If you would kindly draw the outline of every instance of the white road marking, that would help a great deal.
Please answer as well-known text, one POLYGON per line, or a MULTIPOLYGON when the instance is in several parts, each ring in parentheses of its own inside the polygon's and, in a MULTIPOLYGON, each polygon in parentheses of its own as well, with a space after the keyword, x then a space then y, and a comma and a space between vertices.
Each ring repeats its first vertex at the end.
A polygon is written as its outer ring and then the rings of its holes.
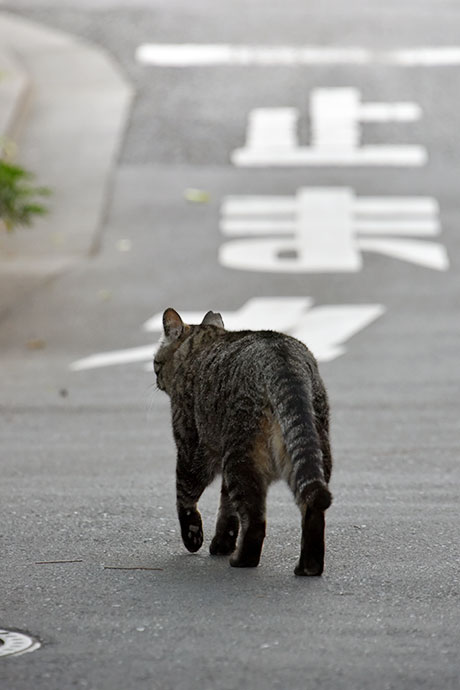
POLYGON ((364 122, 408 122, 415 121, 421 118, 422 112, 420 106, 414 103, 373 103, 369 102, 359 106, 359 119, 364 122))
MULTIPOLYGON (((397 215, 403 218, 407 216, 416 217, 420 215, 434 217, 439 213, 439 205, 436 199, 429 197, 399 197, 355 197, 354 208, 355 213, 359 218, 368 215, 388 216, 393 217, 397 215)), ((246 218, 265 214, 271 217, 284 216, 292 217, 293 222, 297 207, 296 196, 229 196, 224 199, 221 208, 222 217, 234 217, 242 216, 246 218)))
POLYGON ((388 215, 392 216, 396 214, 403 216, 408 215, 412 216, 423 215, 429 215, 434 216, 439 213, 439 205, 436 199, 429 197, 407 197, 400 196, 396 197, 367 197, 357 198, 355 204, 355 209, 357 213, 361 215, 368 214, 388 215))
POLYGON ((401 218, 396 220, 394 219, 383 220, 365 219, 361 220, 357 219, 354 224, 355 231, 359 234, 397 235, 433 236, 440 233, 440 225, 437 218, 405 220, 401 218))
POLYGON ((341 47, 329 48, 314 46, 290 46, 211 44, 163 44, 147 43, 139 46, 136 51, 136 59, 141 63, 154 66, 168 67, 240 66, 257 65, 261 66, 274 65, 305 65, 343 64, 362 65, 374 63, 380 63, 406 67, 435 67, 460 65, 460 46, 424 46, 388 51, 376 51, 360 47, 341 47))
POLYGON ((407 122, 418 120, 421 116, 421 108, 415 103, 361 103, 359 90, 352 88, 319 88, 312 91, 310 101, 311 146, 300 146, 297 134, 298 111, 294 108, 256 108, 249 113, 245 147, 232 151, 231 160, 237 166, 317 166, 321 165, 374 166, 390 165, 399 166, 421 166, 427 161, 427 155, 424 147, 416 146, 361 145, 361 133, 360 122, 402 121, 407 122))
MULTIPOLYGON (((356 219, 354 223, 354 229, 358 234, 399 235, 431 236, 439 234, 439 221, 435 218, 426 220, 396 220, 392 219, 386 220, 362 220, 356 219)), ((294 218, 290 220, 250 219, 222 220, 220 226, 223 234, 236 236, 256 235, 270 235, 291 234, 296 232, 296 222, 294 218)))
POLYGON ((400 66, 409 67, 421 66, 426 67, 432 66, 436 67, 443 66, 455 66, 460 65, 460 46, 443 46, 441 47, 421 47, 410 49, 406 49, 390 52, 386 54, 386 61, 400 66))
POLYGON ((293 151, 281 151, 268 147, 259 151, 249 151, 245 149, 239 149, 233 152, 231 158, 233 164, 239 167, 294 167, 309 166, 313 167, 360 166, 378 166, 419 167, 426 163, 427 158, 425 148, 416 146, 385 146, 365 146, 353 151, 322 150, 318 151, 308 147, 300 147, 293 151))
POLYGON ((362 261, 354 239, 353 214, 353 192, 348 189, 336 189, 331 193, 326 189, 318 189, 304 188, 297 193, 297 219, 296 258, 304 266, 308 265, 318 272, 327 272, 340 265, 344 271, 358 271, 361 267, 362 261))
MULTIPOLYGON (((346 352, 345 343, 348 339, 363 329, 383 314, 385 310, 384 305, 375 304, 353 305, 330 305, 312 308, 313 300, 309 297, 268 297, 251 299, 236 312, 221 312, 227 330, 264 329, 282 331, 300 339, 312 350, 319 361, 330 361, 346 352)), ((74 372, 119 364, 151 360, 158 345, 152 345, 122 350, 116 352, 98 353, 74 362, 70 367, 74 372)), ((160 331, 162 327, 162 312, 158 312, 144 324, 144 331, 160 331)), ((186 323, 200 323, 205 312, 178 310, 186 323)), ((152 367, 150 363, 147 370, 152 373, 152 367)))
POLYGON ((445 248, 440 244, 413 239, 404 239, 395 236, 418 237, 431 237, 440 234, 439 209, 436 200, 428 197, 381 197, 357 198, 351 188, 306 188, 299 189, 295 197, 268 196, 228 197, 223 201, 220 228, 224 235, 241 238, 224 244, 219 251, 219 259, 223 266, 234 269, 283 273, 314 272, 356 272, 362 269, 361 251, 374 251, 436 270, 447 270, 449 264, 445 248))
POLYGON ((297 128, 299 115, 296 108, 276 108, 270 109, 262 108, 252 109, 248 116, 247 135, 247 147, 252 150, 266 147, 268 141, 274 150, 289 151, 298 148, 297 128))
POLYGON ((77 371, 115 365, 136 362, 142 362, 152 359, 157 345, 149 345, 121 350, 111 351, 95 354, 85 358, 73 362, 70 366, 70 370, 77 371))
POLYGON ((330 361, 344 354, 346 350, 343 343, 381 316, 385 311, 383 305, 371 304, 367 305, 338 305, 318 307, 304 316, 302 320, 292 331, 292 335, 307 344, 319 361, 330 361))
POLYGON ((449 266, 449 260, 445 248, 439 244, 420 240, 410 239, 412 240, 396 239, 389 240, 381 239, 365 239, 363 238, 358 240, 361 250, 375 252, 435 270, 442 271, 448 270, 449 266))
POLYGON ((330 48, 279 46, 262 46, 219 44, 141 44, 136 51, 136 60, 142 63, 156 66, 183 67, 237 65, 241 66, 282 64, 286 65, 307 64, 365 64, 371 61, 373 52, 360 48, 330 48))

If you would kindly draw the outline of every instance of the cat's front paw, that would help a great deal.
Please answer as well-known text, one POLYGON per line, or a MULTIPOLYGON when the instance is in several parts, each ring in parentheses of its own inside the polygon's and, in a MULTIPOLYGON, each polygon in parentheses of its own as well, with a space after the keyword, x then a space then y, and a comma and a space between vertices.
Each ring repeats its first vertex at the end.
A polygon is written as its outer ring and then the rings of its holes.
POLYGON ((181 534, 183 542, 188 551, 195 552, 201 548, 203 541, 203 533, 201 515, 196 509, 187 509, 179 509, 179 518, 181 529, 181 534))

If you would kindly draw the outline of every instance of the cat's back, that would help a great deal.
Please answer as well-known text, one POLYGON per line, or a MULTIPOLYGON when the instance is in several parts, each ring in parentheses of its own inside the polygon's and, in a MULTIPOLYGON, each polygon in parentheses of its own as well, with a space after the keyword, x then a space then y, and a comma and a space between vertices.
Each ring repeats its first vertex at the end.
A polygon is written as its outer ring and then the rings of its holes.
POLYGON ((195 422, 200 437, 206 445, 220 453, 227 442, 242 433, 253 434, 266 425, 267 433, 279 438, 280 428, 275 418, 281 417, 290 418, 294 412, 300 418, 309 414, 311 395, 314 389, 323 390, 313 355, 304 344, 289 336, 273 331, 246 331, 234 332, 222 331, 214 341, 203 348, 200 354, 196 352, 192 366, 195 372, 192 396, 195 422))
POLYGON ((312 352, 303 343, 292 337, 276 331, 266 330, 246 331, 226 331, 217 339, 213 343, 207 351, 204 359, 208 362, 215 361, 223 364, 241 366, 251 364, 264 371, 271 363, 278 365, 281 361, 293 364, 317 364, 312 352))
POLYGON ((247 391, 253 396, 258 392, 263 393, 268 382, 278 379, 317 377, 317 365, 314 356, 304 344, 292 337, 275 331, 266 330, 246 331, 222 331, 215 339, 204 346, 200 354, 196 353, 194 362, 199 388, 205 388, 207 392, 213 389, 218 394, 235 394, 247 391))

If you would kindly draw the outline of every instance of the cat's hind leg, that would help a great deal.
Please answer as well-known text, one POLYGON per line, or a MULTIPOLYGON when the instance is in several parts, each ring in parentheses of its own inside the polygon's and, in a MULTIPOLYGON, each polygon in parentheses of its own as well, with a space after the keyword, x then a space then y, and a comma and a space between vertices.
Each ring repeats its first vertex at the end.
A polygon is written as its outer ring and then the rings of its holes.
POLYGON ((239 520, 238 515, 230 499, 224 478, 222 482, 220 505, 216 525, 216 531, 214 536, 210 545, 210 555, 229 555, 234 551, 239 530, 239 520))
POLYGON ((230 499, 238 514, 240 523, 240 536, 236 550, 230 559, 230 565, 234 567, 255 567, 259 564, 266 528, 265 506, 268 483, 261 468, 258 464, 257 454, 253 452, 243 455, 233 451, 224 465, 224 475, 230 499))
POLYGON ((325 515, 324 510, 303 506, 302 509, 302 529, 301 552, 299 562, 294 571, 296 575, 303 576, 319 576, 323 573, 324 565, 325 543, 324 539, 325 525, 325 515))

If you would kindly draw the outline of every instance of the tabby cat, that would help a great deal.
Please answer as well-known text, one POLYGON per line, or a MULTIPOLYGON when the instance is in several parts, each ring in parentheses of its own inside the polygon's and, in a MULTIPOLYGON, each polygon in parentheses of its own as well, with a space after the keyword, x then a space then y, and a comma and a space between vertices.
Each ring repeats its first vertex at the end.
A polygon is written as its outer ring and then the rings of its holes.
POLYGON ((294 573, 298 575, 322 575, 324 562, 324 515, 332 500, 328 487, 332 465, 329 437, 329 409, 327 395, 313 355, 303 343, 289 336, 273 331, 226 331, 219 313, 208 312, 200 325, 186 325, 174 309, 168 308, 163 315, 164 335, 154 359, 154 366, 158 387, 170 396, 174 436, 177 448, 177 507, 183 543, 191 553, 200 549, 203 541, 202 520, 196 505, 202 493, 218 473, 222 473, 222 488, 215 535, 210 545, 211 555, 231 555, 230 564, 235 567, 256 567, 259 562, 266 529, 265 506, 268 486, 275 479, 284 478, 292 490, 302 515, 302 536, 300 558, 294 573))

